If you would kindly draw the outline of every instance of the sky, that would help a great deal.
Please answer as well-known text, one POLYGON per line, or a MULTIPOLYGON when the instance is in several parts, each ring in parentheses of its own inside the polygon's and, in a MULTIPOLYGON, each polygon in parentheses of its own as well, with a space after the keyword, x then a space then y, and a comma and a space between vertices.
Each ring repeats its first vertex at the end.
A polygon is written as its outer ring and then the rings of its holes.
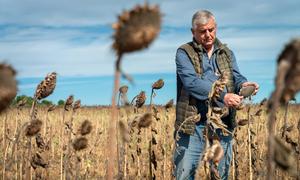
MULTIPOLYGON (((55 71, 62 77, 84 77, 113 75, 115 56, 111 46, 113 42, 112 36, 113 32, 111 25, 117 20, 117 16, 124 10, 128 10, 138 4, 142 4, 146 1, 136 0, 58 0, 45 1, 37 0, 0 0, 0 61, 11 64, 17 70, 19 79, 31 77, 44 77, 47 73, 55 71)), ((190 31, 192 15, 199 9, 209 9, 216 17, 218 26, 217 35, 220 40, 228 45, 234 52, 241 70, 249 80, 263 81, 265 79, 271 80, 274 78, 276 61, 278 55, 286 43, 293 38, 300 37, 300 0, 267 0, 263 1, 259 0, 244 1, 236 0, 184 0, 148 0, 148 4, 158 4, 163 15, 161 33, 148 49, 125 55, 121 65, 126 72, 133 74, 148 74, 175 73, 176 69, 174 59, 177 47, 191 40, 192 36, 190 31)), ((272 88, 267 86, 265 88, 272 88)))

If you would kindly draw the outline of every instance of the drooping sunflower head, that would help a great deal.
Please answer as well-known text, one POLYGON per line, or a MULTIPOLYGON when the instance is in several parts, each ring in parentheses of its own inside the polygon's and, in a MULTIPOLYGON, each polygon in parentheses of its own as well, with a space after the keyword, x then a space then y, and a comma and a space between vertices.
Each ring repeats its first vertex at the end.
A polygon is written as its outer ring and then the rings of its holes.
POLYGON ((17 82, 15 78, 16 72, 10 65, 0 63, 0 112, 8 107, 11 102, 15 97, 17 94, 17 82))
POLYGON ((149 46, 149 45, 157 36, 160 30, 161 22, 161 14, 158 6, 151 6, 147 4, 142 6, 140 5, 135 6, 132 10, 125 11, 120 15, 118 17, 118 21, 111 26, 115 29, 115 33, 113 36, 114 39, 113 48, 119 56, 120 54, 131 52, 143 49, 149 46))

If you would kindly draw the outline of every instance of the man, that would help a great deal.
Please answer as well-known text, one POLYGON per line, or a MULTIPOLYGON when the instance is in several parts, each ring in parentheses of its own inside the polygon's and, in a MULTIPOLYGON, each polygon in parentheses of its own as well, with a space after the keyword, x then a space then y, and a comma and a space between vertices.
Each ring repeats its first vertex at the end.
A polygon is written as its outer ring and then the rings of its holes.
MULTIPOLYGON (((203 131, 206 124, 206 115, 208 108, 206 102, 213 83, 224 73, 228 74, 229 79, 225 89, 216 103, 219 107, 227 106, 229 109, 229 114, 221 119, 230 132, 234 129, 235 108, 241 104, 243 97, 238 95, 240 88, 246 86, 255 86, 255 94, 259 87, 257 83, 253 82, 247 82, 247 80, 240 72, 233 52, 225 45, 220 42, 216 37, 217 26, 215 18, 213 14, 205 9, 194 13, 192 20, 192 29, 193 41, 180 46, 177 51, 176 58, 177 82, 177 95, 176 118, 175 126, 176 138, 176 148, 174 154, 174 162, 175 166, 174 173, 177 179, 194 179, 195 171, 203 154, 205 144, 205 140, 203 136, 203 131), (190 120, 196 117, 197 113, 201 115, 200 120, 190 120)), ((232 136, 223 134, 220 130, 218 133, 219 139, 224 151, 224 156, 220 162, 218 167, 218 171, 221 179, 228 179, 228 175, 230 164, 232 157, 232 136)))

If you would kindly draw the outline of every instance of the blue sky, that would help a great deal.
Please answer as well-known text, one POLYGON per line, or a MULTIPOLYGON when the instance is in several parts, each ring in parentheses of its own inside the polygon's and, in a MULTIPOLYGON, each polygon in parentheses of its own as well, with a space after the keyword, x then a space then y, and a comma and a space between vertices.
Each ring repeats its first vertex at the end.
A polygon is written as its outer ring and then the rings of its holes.
MULTIPOLYGON (((138 3, 143 5, 144 1, 130 0, 112 0, 108 1, 100 0, 53 0, 49 1, 27 0, 0 0, 0 60, 13 65, 18 72, 18 78, 31 77, 44 77, 48 72, 56 71, 61 77, 113 75, 114 52, 111 50, 113 30, 110 25, 115 22, 118 15, 124 10, 129 9, 138 3)), ((208 9, 215 14, 218 25, 217 36, 234 51, 242 72, 251 80, 271 80, 274 75, 276 58, 287 42, 296 37, 300 37, 300 14, 299 10, 300 0, 267 0, 263 1, 259 0, 246 1, 234 0, 190 0, 184 1, 176 0, 147 1, 151 4, 158 4, 163 14, 162 29, 160 35, 148 49, 124 56, 122 63, 124 70, 129 73, 149 73, 154 75, 161 73, 175 73, 174 58, 177 46, 191 40, 190 26, 193 13, 200 9, 208 9)))

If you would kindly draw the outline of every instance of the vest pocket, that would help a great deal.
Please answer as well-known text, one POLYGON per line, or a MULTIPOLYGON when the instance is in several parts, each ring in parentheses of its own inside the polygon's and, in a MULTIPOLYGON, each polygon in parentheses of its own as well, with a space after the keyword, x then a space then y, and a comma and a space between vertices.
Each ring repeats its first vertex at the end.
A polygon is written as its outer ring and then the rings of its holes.
POLYGON ((196 105, 193 105, 189 104, 189 101, 182 101, 182 99, 177 103, 176 110, 176 118, 175 127, 176 131, 182 132, 190 135, 194 133, 195 127, 195 123, 199 121, 200 120, 200 116, 198 113, 198 111, 196 105))

